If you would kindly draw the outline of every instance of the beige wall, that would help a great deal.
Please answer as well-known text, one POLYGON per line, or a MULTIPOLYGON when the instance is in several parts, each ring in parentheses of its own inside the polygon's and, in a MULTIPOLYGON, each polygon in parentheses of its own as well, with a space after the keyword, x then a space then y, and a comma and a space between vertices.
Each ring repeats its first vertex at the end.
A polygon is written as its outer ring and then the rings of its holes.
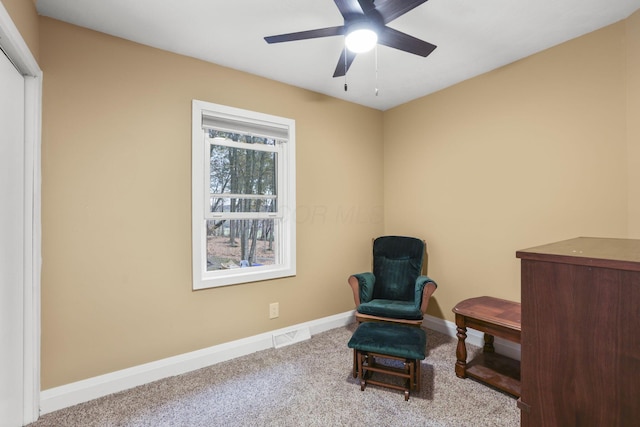
POLYGON ((38 60, 39 56, 39 34, 38 17, 35 5, 35 1, 25 0, 0 0, 18 29, 35 59, 38 60))
POLYGON ((628 168, 629 174, 628 178, 629 188, 628 200, 629 206, 629 238, 640 238, 640 11, 636 11, 626 22, 627 59, 628 57, 627 70, 627 135, 629 159, 628 168))
POLYGON ((368 268, 370 239, 382 233, 382 113, 265 79, 101 34, 41 17, 41 67, 44 73, 43 156, 42 385, 44 389, 353 309, 352 294, 345 281, 350 273, 368 268), (296 119, 297 133, 297 192, 298 214, 297 243, 297 277, 193 292, 191 288, 190 170, 192 98, 296 119), (268 303, 280 302, 280 318, 268 320, 268 303))
POLYGON ((384 117, 385 201, 385 232, 423 236, 429 244, 430 257, 429 274, 441 284, 430 313, 453 321, 451 309, 459 300, 480 295, 490 295, 520 301, 519 262, 515 257, 516 250, 576 236, 600 236, 623 237, 627 236, 626 76, 625 26, 622 22, 568 42, 494 71, 386 112, 384 117))

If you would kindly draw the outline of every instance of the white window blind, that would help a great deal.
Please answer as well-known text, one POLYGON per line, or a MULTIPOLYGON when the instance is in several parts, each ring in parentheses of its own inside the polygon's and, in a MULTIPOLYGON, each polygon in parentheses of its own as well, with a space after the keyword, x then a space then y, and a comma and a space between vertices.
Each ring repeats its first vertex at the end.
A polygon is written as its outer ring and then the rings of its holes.
POLYGON ((290 127, 266 121, 256 120, 247 120, 247 118, 241 118, 229 115, 225 116, 219 114, 213 115, 204 111, 202 117, 202 125, 203 129, 216 129, 243 133, 285 141, 289 140, 290 127))

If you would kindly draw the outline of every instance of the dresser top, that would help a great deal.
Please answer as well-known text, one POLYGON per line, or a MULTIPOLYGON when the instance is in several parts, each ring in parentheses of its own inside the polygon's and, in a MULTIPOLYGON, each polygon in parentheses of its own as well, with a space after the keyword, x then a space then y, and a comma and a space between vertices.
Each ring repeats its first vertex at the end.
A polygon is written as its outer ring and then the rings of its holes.
POLYGON ((581 237, 521 250, 516 252, 517 258, 544 261, 566 263, 640 271, 640 240, 635 239, 602 238, 588 237, 581 237))

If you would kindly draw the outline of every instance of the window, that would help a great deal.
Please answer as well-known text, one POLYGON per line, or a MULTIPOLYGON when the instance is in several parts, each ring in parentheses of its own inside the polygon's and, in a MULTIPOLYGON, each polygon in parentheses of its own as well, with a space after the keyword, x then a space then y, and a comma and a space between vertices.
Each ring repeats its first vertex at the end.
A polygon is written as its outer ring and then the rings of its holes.
POLYGON ((192 106, 192 198, 193 290, 270 279, 295 275, 295 120, 194 100, 192 106))

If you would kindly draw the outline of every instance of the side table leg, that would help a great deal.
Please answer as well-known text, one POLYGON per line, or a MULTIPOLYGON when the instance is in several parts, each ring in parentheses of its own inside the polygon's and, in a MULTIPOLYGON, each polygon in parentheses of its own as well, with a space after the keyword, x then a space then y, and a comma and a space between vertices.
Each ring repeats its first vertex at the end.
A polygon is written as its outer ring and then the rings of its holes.
POLYGON ((483 352, 486 353, 493 353, 495 352, 494 343, 494 336, 486 333, 484 333, 484 343, 483 352))
POLYGON ((465 326, 464 317, 456 313, 456 319, 458 343, 457 342, 456 354, 457 360, 455 366, 455 372, 457 377, 462 378, 466 378, 466 364, 467 354, 465 342, 467 336, 466 332, 467 330, 465 326))

